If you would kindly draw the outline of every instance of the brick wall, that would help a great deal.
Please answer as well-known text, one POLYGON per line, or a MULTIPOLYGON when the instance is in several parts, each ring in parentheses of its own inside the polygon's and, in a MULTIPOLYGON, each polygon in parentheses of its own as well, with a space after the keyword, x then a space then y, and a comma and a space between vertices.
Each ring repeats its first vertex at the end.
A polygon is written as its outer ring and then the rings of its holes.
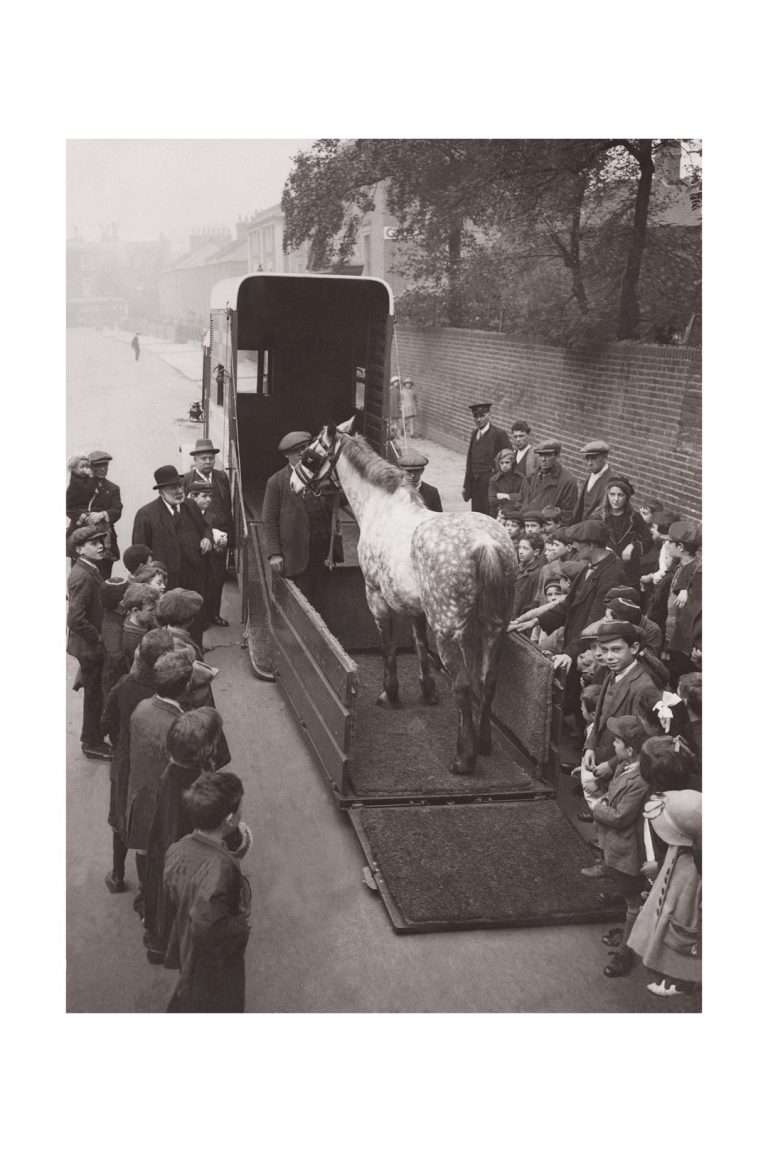
POLYGON ((415 380, 423 434, 449 447, 464 450, 473 425, 466 405, 475 401, 492 401, 492 422, 508 430, 512 420, 525 417, 531 425, 533 442, 554 436, 563 443, 562 461, 580 480, 587 474, 578 449, 589 439, 602 438, 612 445, 610 461, 614 468, 630 477, 639 496, 657 496, 666 507, 699 521, 701 517, 701 349, 647 345, 618 345, 596 353, 521 342, 506 335, 473 330, 440 328, 424 329, 397 325, 391 370, 406 375, 415 380))

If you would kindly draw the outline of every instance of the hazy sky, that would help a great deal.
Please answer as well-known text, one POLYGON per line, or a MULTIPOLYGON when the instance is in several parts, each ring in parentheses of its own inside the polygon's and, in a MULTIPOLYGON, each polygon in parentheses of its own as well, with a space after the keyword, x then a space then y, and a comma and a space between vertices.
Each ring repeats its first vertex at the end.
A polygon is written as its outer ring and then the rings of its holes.
POLYGON ((69 140, 67 146, 67 234, 77 225, 85 239, 98 239, 100 225, 117 222, 120 240, 153 240, 163 233, 169 238, 179 240, 198 228, 226 224, 233 232, 236 219, 278 202, 295 153, 311 145, 312 140, 69 140))

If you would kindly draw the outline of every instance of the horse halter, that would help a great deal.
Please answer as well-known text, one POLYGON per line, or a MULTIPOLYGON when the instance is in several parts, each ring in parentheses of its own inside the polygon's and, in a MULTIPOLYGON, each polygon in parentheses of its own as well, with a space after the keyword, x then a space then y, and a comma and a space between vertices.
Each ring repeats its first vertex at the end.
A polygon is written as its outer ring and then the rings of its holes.
POLYGON ((304 450, 293 470, 290 480, 291 489, 298 495, 316 494, 324 480, 330 482, 336 490, 340 486, 335 469, 342 448, 342 439, 337 430, 334 434, 330 447, 324 446, 322 433, 304 450))

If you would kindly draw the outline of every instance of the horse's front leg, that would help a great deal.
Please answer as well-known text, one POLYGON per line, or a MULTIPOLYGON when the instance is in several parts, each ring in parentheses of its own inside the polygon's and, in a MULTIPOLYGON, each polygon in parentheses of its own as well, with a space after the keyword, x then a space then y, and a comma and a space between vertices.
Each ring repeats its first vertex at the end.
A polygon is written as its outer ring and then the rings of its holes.
POLYGON ((450 767, 450 771, 455 774, 470 774, 474 771, 476 755, 475 729, 472 708, 472 693, 463 655, 456 644, 443 641, 438 635, 438 650, 444 666, 452 680, 454 697, 458 712, 458 726, 456 755, 450 767))
POLYGON ((427 629, 426 618, 423 614, 412 618, 412 630, 417 656, 419 661, 420 673, 419 677, 422 697, 425 703, 435 705, 439 703, 439 699, 434 678, 431 673, 427 636, 427 629))
POLYGON ((397 662, 394 632, 395 619, 392 610, 380 592, 366 586, 366 596, 369 607, 373 615, 379 633, 381 649, 384 663, 383 690, 376 702, 379 706, 399 707, 399 685, 397 673, 397 662))
POLYGON ((496 689, 502 637, 499 632, 482 636, 482 651, 480 675, 480 706, 477 749, 480 754, 491 754, 492 744, 491 711, 496 689))

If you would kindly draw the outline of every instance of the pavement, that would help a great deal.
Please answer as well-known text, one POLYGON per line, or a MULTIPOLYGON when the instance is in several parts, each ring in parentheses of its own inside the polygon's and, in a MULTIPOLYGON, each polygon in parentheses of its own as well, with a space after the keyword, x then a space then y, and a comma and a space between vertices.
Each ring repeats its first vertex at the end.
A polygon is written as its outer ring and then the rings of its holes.
MULTIPOLYGON (((239 593, 232 581, 225 587, 224 612, 231 625, 205 633, 211 660, 220 670, 213 687, 233 757, 230 767, 245 782, 244 818, 254 832, 254 844, 243 865, 253 888, 252 931, 246 957, 246 1011, 260 1013, 695 1012, 697 1003, 658 1001, 646 991, 647 975, 639 965, 628 977, 612 980, 601 975, 607 952, 600 941, 605 925, 503 929, 400 937, 394 933, 379 897, 362 883, 364 858, 347 816, 337 808, 278 685, 255 680, 241 642, 239 593)), ((82 698, 71 690, 77 664, 68 657, 66 752, 67 812, 67 1008, 74 1013, 148 1013, 164 1011, 175 984, 175 973, 147 964, 132 900, 137 886, 131 853, 128 864, 129 893, 111 896, 103 883, 111 863, 111 834, 106 822, 109 793, 108 765, 84 759, 79 746, 82 698)), ((110 477, 121 486, 125 506, 117 537, 125 548, 136 508, 152 499, 153 470, 165 462, 185 466, 178 447, 194 439, 200 427, 184 418, 199 381, 199 348, 146 339, 137 363, 129 346, 132 333, 73 329, 68 331, 68 451, 103 447, 114 456, 110 477)), ((456 453, 426 441, 415 442, 431 459, 426 476, 441 489, 447 508, 459 494, 464 464, 456 453)))

